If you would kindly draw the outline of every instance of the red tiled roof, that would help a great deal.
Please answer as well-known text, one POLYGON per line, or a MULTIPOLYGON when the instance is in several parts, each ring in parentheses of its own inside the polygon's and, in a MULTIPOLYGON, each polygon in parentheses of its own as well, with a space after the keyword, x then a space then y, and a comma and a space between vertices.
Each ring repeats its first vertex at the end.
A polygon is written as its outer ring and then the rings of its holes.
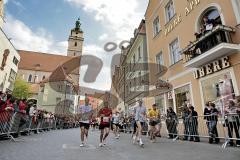
MULTIPOLYGON (((18 50, 18 52, 20 55, 21 59, 19 65, 19 69, 28 70, 35 70, 47 72, 52 72, 60 65, 72 59, 74 57, 60 55, 56 55, 47 53, 45 53, 30 51, 18 50)), ((79 69, 77 68, 71 73, 75 74, 79 74, 79 69)), ((79 63, 80 65, 80 62, 79 63)))

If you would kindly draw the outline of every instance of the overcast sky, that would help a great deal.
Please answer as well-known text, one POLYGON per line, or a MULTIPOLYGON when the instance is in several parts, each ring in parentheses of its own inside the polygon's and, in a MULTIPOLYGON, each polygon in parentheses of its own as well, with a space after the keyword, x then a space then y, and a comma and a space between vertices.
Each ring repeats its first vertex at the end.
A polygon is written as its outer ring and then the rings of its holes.
POLYGON ((67 49, 67 40, 71 30, 74 26, 77 18, 80 17, 85 40, 84 43, 83 54, 89 54, 94 55, 102 59, 104 66, 95 83, 88 84, 83 82, 83 77, 86 67, 82 67, 81 72, 81 85, 102 90, 106 90, 110 89, 111 84, 110 67, 112 56, 120 51, 114 51, 111 53, 106 53, 103 48, 104 44, 111 42, 119 43, 123 40, 129 40, 133 35, 134 29, 139 26, 140 20, 144 18, 144 14, 147 7, 148 0, 5 0, 5 21, 4 30, 15 46, 18 49, 66 55, 67 49))

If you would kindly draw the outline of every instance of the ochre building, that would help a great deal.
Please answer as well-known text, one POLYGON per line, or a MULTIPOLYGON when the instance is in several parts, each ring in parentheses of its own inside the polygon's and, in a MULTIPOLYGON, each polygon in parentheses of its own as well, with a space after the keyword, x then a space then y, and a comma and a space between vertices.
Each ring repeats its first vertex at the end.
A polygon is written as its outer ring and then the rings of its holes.
MULTIPOLYGON (((171 83, 171 87, 167 90, 158 90, 152 101, 158 104, 163 112, 169 107, 173 107, 177 114, 181 115, 183 103, 187 103, 192 104, 201 115, 207 101, 211 101, 215 103, 218 109, 222 111, 227 104, 229 99, 233 99, 237 96, 239 96, 240 84, 240 4, 239 0, 150 0, 145 14, 147 41, 147 46, 149 61, 151 63, 156 63, 167 67, 167 72, 156 79, 161 80, 171 83)), ((155 84, 156 78, 150 78, 150 84, 155 84)), ((163 71, 159 68, 159 72, 163 71)))

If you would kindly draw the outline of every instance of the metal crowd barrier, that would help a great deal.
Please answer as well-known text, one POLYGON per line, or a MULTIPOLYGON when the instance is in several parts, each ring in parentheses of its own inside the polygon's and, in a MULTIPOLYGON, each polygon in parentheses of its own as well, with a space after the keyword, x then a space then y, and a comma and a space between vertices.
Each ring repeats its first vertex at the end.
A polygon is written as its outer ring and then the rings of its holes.
POLYGON ((234 142, 236 142, 236 145, 240 146, 240 116, 236 114, 232 114, 230 115, 225 115, 224 117, 216 115, 200 116, 187 117, 179 119, 167 119, 164 121, 162 121, 162 128, 161 130, 162 134, 167 136, 175 141, 179 139, 187 140, 192 141, 200 141, 201 138, 207 138, 209 139, 209 143, 214 143, 212 142, 219 143, 221 139, 223 143, 222 147, 225 148, 229 145, 233 145, 234 142))
POLYGON ((5 112, 0 112, 0 136, 4 136, 9 138, 14 139, 12 135, 10 134, 15 131, 13 129, 14 125, 14 121, 16 116, 16 113, 9 111, 3 111, 5 112))
POLYGON ((233 142, 236 141, 236 145, 239 146, 240 146, 240 115, 234 114, 228 114, 224 116, 225 124, 224 122, 225 129, 227 134, 226 135, 225 143, 223 145, 224 149, 228 144, 233 145, 233 142))
POLYGON ((3 111, 5 112, 0 112, 0 136, 3 137, 10 138, 10 139, 15 141, 14 135, 18 135, 21 133, 26 133, 28 136, 33 130, 36 134, 37 133, 40 131, 46 131, 52 129, 56 129, 56 122, 54 118, 47 118, 39 119, 35 116, 29 116, 25 114, 18 112, 13 113, 15 112, 3 111))

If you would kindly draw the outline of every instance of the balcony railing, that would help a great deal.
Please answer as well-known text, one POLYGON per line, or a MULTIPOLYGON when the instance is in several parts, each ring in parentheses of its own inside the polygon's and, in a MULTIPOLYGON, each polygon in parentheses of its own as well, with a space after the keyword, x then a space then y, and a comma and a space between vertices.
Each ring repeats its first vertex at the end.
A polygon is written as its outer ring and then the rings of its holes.
POLYGON ((227 26, 222 25, 218 25, 210 31, 209 31, 202 36, 200 38, 193 42, 190 42, 190 43, 186 48, 181 51, 181 53, 185 55, 185 62, 188 62, 197 57, 205 53, 206 52, 222 43, 227 43, 232 44, 233 42, 232 43, 231 33, 235 32, 236 31, 232 28, 227 26))

